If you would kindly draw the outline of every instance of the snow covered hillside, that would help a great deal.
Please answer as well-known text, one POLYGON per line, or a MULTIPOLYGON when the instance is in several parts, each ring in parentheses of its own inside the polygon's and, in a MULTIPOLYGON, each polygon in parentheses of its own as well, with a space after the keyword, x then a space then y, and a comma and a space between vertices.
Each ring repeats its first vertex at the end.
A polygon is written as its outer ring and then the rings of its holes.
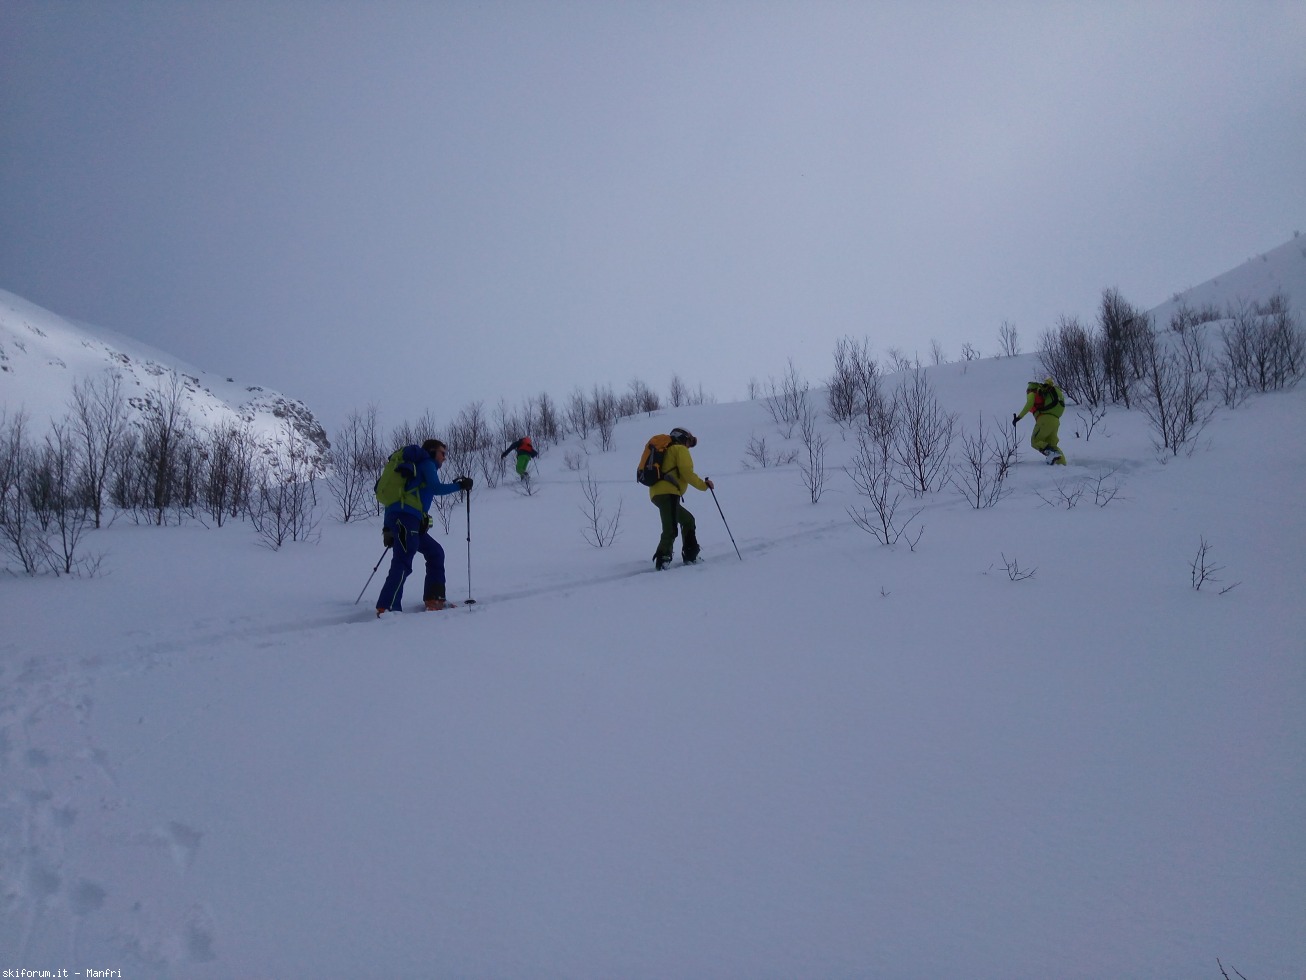
POLYGON ((1163 328, 1169 323, 1172 313, 1182 305, 1192 309, 1211 307, 1225 312, 1242 304, 1263 303, 1276 294, 1287 295, 1296 311, 1306 310, 1306 238, 1300 235, 1279 246, 1251 259, 1228 272, 1182 292, 1150 311, 1156 326, 1163 328))
MULTIPOLYGON (((322 523, 319 541, 267 549, 246 525, 153 527, 120 520, 87 538, 101 575, 0 577, 0 970, 121 970, 123 978, 452 977, 1208 977, 1287 978, 1306 972, 1306 620, 1305 387, 1220 406, 1190 453, 1159 453, 1146 415, 1114 406, 1090 426, 1072 405, 1061 423, 1068 467, 1051 467, 1028 448, 1029 420, 1019 427, 1020 451, 993 506, 977 507, 953 486, 901 501, 907 534, 884 546, 852 520, 869 505, 848 473, 859 448, 853 431, 822 418, 824 488, 813 503, 799 433, 784 434, 762 401, 668 409, 620 422, 609 453, 571 439, 541 454, 532 486, 479 487, 434 532, 446 549, 450 598, 478 600, 444 612, 373 616, 384 567, 379 522, 322 523), (716 495, 690 491, 706 562, 652 572, 658 516, 632 475, 643 441, 678 424, 697 434, 696 469, 716 482, 716 495), (617 533, 607 548, 588 543, 595 505, 617 533)), ((962 435, 1007 432, 1039 360, 1029 354, 930 367, 924 377, 962 435)))
POLYGON ((290 425, 320 463, 328 446, 325 433, 305 403, 256 385, 242 386, 230 378, 215 378, 163 352, 101 327, 78 325, 4 290, 0 290, 0 410, 11 419, 21 412, 27 415, 32 434, 39 439, 51 424, 69 414, 74 385, 99 381, 112 371, 119 375, 129 417, 135 420, 170 397, 170 387, 175 379, 182 409, 195 426, 209 430, 225 422, 248 425, 257 443, 272 448, 283 446, 290 425))
MULTIPOLYGON (((621 423, 613 452, 587 456, 609 514, 621 506, 620 533, 610 548, 585 543, 582 491, 559 446, 541 458, 538 492, 478 491, 445 534, 452 595, 480 600, 451 612, 372 617, 377 580, 353 603, 381 549, 376 523, 325 526, 321 543, 266 550, 243 528, 113 526, 99 534, 113 573, 89 579, 6 578, 0 586, 0 949, 4 968, 121 968, 124 977, 493 976, 1219 977, 1216 957, 1254 978, 1298 976, 1306 962, 1306 797, 1303 629, 1306 447, 1266 427, 1303 421, 1306 393, 1295 389, 1219 414, 1199 452, 1159 463, 1140 415, 1114 410, 1086 444, 1066 421, 1069 468, 1050 468, 1026 449, 998 506, 977 510, 951 491, 922 498, 916 545, 880 546, 848 519, 857 497, 838 467, 852 447, 830 424, 830 488, 814 506, 795 466, 746 469, 743 449, 755 433, 782 443, 760 402, 706 406, 621 423), (737 558, 710 495, 691 493, 708 562, 654 574, 655 513, 629 471, 647 434, 687 425, 744 558, 737 558), (1194 590, 1191 566, 1204 539, 1217 580, 1194 590)), ((1025 356, 929 370, 942 400, 964 419, 1009 418, 1035 365, 1025 356)))

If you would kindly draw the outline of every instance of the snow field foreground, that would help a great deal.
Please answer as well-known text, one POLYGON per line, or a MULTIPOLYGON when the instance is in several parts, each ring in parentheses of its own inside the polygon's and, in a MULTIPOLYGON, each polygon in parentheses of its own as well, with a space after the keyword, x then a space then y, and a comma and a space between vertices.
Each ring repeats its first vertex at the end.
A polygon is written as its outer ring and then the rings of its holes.
MULTIPOLYGON (((247 529, 113 527, 102 534, 106 574, 89 580, 11 579, 0 582, 0 968, 119 968, 129 977, 488 976, 1219 977, 1216 956, 1250 978, 1298 976, 1306 962, 1306 766, 1303 443, 1269 433, 1298 434, 1306 399, 1298 390, 1218 414, 1197 454, 1159 464, 1140 415, 1114 410, 1085 445, 1067 411, 1062 440, 1072 466, 1048 468, 1025 447, 1003 502, 977 512, 946 490, 921 500, 919 543, 881 547, 847 518, 858 500, 840 466, 853 448, 828 424, 830 490, 812 506, 795 467, 749 471, 740 464, 751 433, 782 443, 760 403, 706 406, 621 423, 613 452, 587 457, 609 508, 622 504, 621 533, 609 549, 584 544, 581 491, 558 446, 542 457, 537 494, 479 488, 472 499, 471 608, 373 618, 383 565, 359 605, 350 605, 380 553, 379 524, 323 524, 321 543, 267 552, 247 529), (698 434, 697 469, 711 478, 744 560, 736 558, 710 494, 690 492, 707 562, 650 572, 658 519, 632 474, 642 440, 679 423, 698 434), (1114 501, 1065 506, 1059 490, 1089 478, 1120 485, 1114 501), (1189 566, 1204 536, 1222 582, 1193 591, 1189 566), (1013 582, 1003 558, 1035 574, 1013 582)), ((968 425, 1011 417, 1034 362, 1020 358, 930 370, 941 400, 968 425)), ((460 505, 446 535, 451 599, 467 596, 467 525, 460 505)))

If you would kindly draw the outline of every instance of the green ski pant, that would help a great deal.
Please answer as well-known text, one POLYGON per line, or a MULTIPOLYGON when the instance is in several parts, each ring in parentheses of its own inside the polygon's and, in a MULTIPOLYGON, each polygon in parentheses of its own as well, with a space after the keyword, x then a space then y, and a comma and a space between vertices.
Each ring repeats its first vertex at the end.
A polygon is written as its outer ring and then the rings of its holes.
POLYGON ((516 455, 516 471, 519 477, 525 477, 531 460, 530 456, 524 453, 516 455))
POLYGON ((1052 449, 1060 453, 1060 448, 1058 444, 1059 422, 1059 417, 1044 413, 1036 417, 1030 444, 1037 451, 1041 452, 1046 449, 1052 449))
POLYGON ((684 507, 679 496, 672 494, 660 494, 651 498, 654 505, 658 508, 661 520, 661 534, 655 556, 670 559, 673 555, 673 546, 679 529, 683 530, 682 557, 695 558, 700 550, 696 537, 696 524, 694 516, 684 507))

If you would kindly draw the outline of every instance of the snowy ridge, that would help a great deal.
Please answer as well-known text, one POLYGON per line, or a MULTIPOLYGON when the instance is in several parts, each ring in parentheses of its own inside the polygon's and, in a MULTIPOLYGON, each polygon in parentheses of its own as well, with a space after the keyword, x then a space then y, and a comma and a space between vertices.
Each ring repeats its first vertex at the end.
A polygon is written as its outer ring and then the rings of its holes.
POLYGON ((74 383, 90 381, 114 370, 121 375, 123 393, 131 417, 139 418, 148 401, 160 399, 175 374, 182 386, 184 410, 197 427, 212 428, 227 422, 248 424, 258 443, 273 450, 285 444, 287 423, 308 443, 320 464, 327 448, 326 434, 305 403, 256 385, 243 386, 230 378, 217 378, 159 350, 102 328, 75 323, 0 289, 0 407, 11 416, 24 411, 30 419, 32 434, 39 438, 51 423, 68 413, 74 383))
POLYGON ((1155 325, 1162 330, 1168 326, 1171 315, 1182 305, 1197 311, 1209 305, 1224 313, 1242 303, 1262 303, 1278 293, 1288 297, 1293 308, 1300 312, 1306 309, 1306 237, 1298 236, 1281 245, 1262 254, 1225 273, 1180 293, 1150 311, 1155 325))

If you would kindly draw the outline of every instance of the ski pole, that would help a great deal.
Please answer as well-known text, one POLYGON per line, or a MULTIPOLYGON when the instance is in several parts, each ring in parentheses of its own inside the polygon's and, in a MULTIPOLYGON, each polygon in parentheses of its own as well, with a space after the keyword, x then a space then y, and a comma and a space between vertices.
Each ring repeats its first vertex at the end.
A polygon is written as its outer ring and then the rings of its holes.
POLYGON ((374 567, 371 574, 368 579, 355 602, 357 604, 367 589, 385 557, 386 553, 391 549, 388 545, 384 550, 376 565, 374 567))
POLYGON ((742 562, 742 557, 736 544, 718 500, 716 496, 714 488, 709 488, 727 531, 729 537, 736 551, 738 557, 742 562))
POLYGON ((471 559, 470 548, 471 544, 470 523, 470 491, 464 491, 466 502, 466 511, 467 529, 466 533, 467 549, 467 567, 468 589, 468 597, 465 601, 467 605, 475 604, 476 600, 471 597, 471 559))

